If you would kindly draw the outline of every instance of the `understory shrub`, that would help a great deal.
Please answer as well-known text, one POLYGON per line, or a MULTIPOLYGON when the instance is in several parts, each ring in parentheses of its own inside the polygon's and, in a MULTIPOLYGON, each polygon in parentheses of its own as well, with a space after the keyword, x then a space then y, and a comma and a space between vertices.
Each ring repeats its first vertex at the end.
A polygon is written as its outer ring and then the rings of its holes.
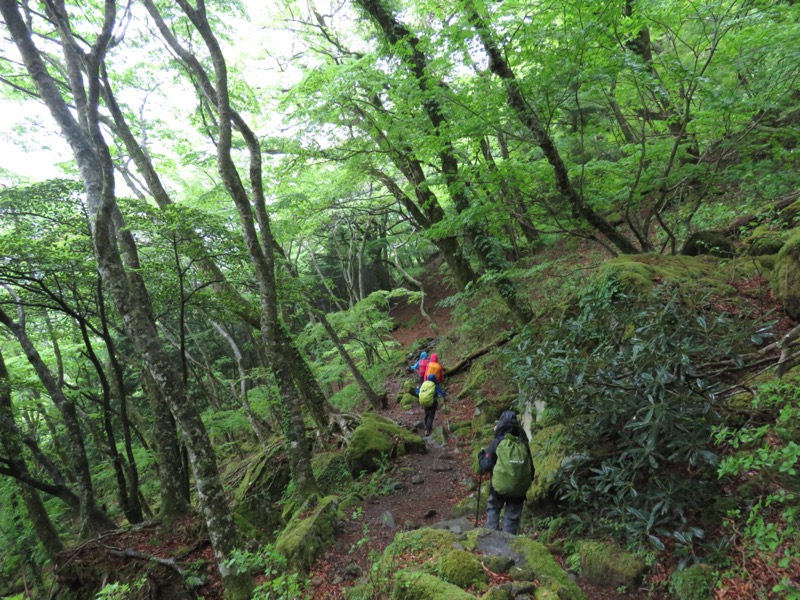
POLYGON ((719 489, 716 470, 719 460, 710 434, 718 418, 713 394, 721 388, 720 371, 741 364, 740 354, 754 343, 768 338, 768 332, 753 333, 742 324, 747 321, 730 318, 715 309, 709 298, 687 302, 666 285, 659 286, 651 296, 628 295, 614 282, 595 282, 562 318, 523 332, 516 349, 508 350, 521 395, 521 410, 535 403, 545 425, 564 424, 563 442, 566 453, 553 481, 556 495, 569 511, 576 530, 613 532, 631 544, 648 543, 661 550, 671 538, 684 562, 691 558, 693 545, 704 537, 704 530, 696 524, 696 514, 719 489))

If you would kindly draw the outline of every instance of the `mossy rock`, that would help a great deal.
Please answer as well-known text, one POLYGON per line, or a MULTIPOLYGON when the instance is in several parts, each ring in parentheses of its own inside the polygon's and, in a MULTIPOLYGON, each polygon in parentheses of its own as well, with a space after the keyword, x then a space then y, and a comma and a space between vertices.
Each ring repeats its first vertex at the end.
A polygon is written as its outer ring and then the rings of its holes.
POLYGON ((361 422, 350 439, 345 455, 349 471, 353 476, 357 476, 362 472, 372 472, 378 469, 381 457, 390 457, 401 456, 409 452, 426 453, 426 446, 424 440, 390 420, 373 413, 363 413, 361 422))
POLYGON ((697 256, 705 254, 723 258, 729 258, 735 256, 736 251, 732 241, 728 238, 724 232, 716 230, 709 230, 705 231, 699 231, 691 234, 681 250, 681 254, 685 256, 697 256))
POLYGON ((395 574, 391 591, 390 600, 475 600, 477 597, 464 591, 460 588, 428 573, 412 570, 401 570, 395 574))
POLYGON ((357 584, 351 588, 347 588, 343 589, 345 600, 371 600, 379 596, 371 583, 365 583, 361 584, 357 584))
POLYGON ((485 557, 492 556, 503 556, 513 560, 514 566, 508 571, 513 579, 519 581, 539 581, 542 587, 556 595, 550 597, 562 600, 586 600, 584 594, 559 565, 545 546, 538 542, 523 536, 515 536, 507 533, 482 529, 476 529, 466 534, 466 538, 461 543, 465 549, 481 554, 485 557))
POLYGON ((770 271, 774 270, 778 255, 776 253, 771 255, 763 255, 756 258, 757 263, 762 271, 770 271))
POLYGON ((400 405, 403 410, 409 410, 419 406, 419 401, 418 397, 408 393, 404 394, 400 397, 400 405))
POLYGON ((800 230, 791 236, 784 245, 778 255, 771 277, 771 285, 776 298, 781 302, 787 315, 796 320, 800 320, 800 230))
POLYGON ((777 254, 791 235, 788 231, 774 231, 762 226, 757 228, 744 240, 743 245, 745 253, 749 256, 757 257, 758 256, 777 254))
POLYGON ((402 390, 404 394, 412 395, 416 390, 417 385, 415 381, 407 380, 403 382, 402 390))
MULTIPOLYGON (((451 510, 453 517, 467 517, 474 518, 476 513, 476 504, 478 501, 478 493, 474 492, 458 502, 451 510)), ((479 515, 485 515, 487 507, 489 487, 488 481, 484 481, 481 489, 480 498, 480 505, 477 511, 479 515)))
POLYGON ((646 567, 643 560, 628 553, 613 544, 602 542, 591 541, 581 543, 579 547, 581 566, 581 575, 593 584, 608 587, 617 587, 624 586, 628 588, 634 587, 641 579, 646 567))
POLYGON ((345 490, 353 481, 343 452, 322 452, 314 455, 312 459, 312 469, 319 489, 322 494, 326 495, 345 490))
POLYGON ((568 575, 557 563, 550 552, 543 544, 525 537, 518 536, 511 542, 511 549, 522 554, 527 564, 535 575, 535 579, 541 583, 543 588, 547 588, 552 593, 557 594, 558 600, 586 600, 585 596, 577 584, 570 579, 568 575))
POLYGON ((710 256, 679 256, 652 254, 623 255, 605 262, 599 269, 597 277, 602 281, 615 282, 625 291, 640 295, 648 295, 652 292, 655 282, 673 284, 690 291, 699 289, 704 293, 711 291, 720 295, 730 295, 735 291, 727 282, 728 273, 720 267, 720 260, 710 256))
POLYGON ((436 529, 425 528, 416 530, 398 533, 390 544, 385 548, 380 565, 380 575, 388 576, 401 565, 401 558, 404 554, 409 553, 414 556, 416 562, 420 564, 437 561, 444 553, 453 548, 453 543, 457 541, 457 536, 446 529, 436 529))
POLYGON ((310 513, 302 509, 293 517, 276 541, 274 550, 286 557, 290 566, 298 570, 307 571, 319 555, 333 543, 336 524, 338 520, 338 496, 329 496, 320 500, 310 513))
POLYGON ((499 587, 494 587, 489 590, 482 596, 481 595, 481 600, 514 600, 514 596, 512 592, 505 587, 501 587, 497 586, 499 587))
POLYGON ((783 209, 781 211, 779 215, 780 219, 789 225, 793 225, 797 219, 800 214, 800 199, 794 202, 783 209))
POLYGON ((489 580, 488 575, 484 570, 479 559, 471 553, 463 550, 454 549, 442 556, 439 562, 439 571, 440 575, 444 580, 461 588, 465 589, 471 586, 482 586, 488 584, 489 580))
POLYGON ((546 427, 538 430, 531 439, 530 447, 535 470, 535 474, 533 482, 527 493, 528 500, 532 503, 538 503, 546 498, 551 487, 554 483, 562 463, 567 453, 562 443, 564 426, 559 424, 546 427))
POLYGON ((714 569, 710 566, 706 564, 697 564, 683 570, 674 572, 670 577, 670 589, 676 600, 713 600, 715 584, 717 579, 717 575, 714 569))
POLYGON ((431 433, 431 439, 438 444, 446 447, 448 435, 443 426, 439 426, 435 426, 431 433))

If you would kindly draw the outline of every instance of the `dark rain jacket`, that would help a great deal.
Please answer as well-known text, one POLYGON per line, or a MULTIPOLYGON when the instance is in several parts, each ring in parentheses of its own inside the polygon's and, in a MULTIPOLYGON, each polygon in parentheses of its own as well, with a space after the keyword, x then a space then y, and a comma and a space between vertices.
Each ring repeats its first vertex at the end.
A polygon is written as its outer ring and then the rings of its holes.
POLYGON ((518 437, 523 440, 528 451, 528 455, 531 466, 531 473, 535 472, 530 451, 528 438, 519 422, 517 421, 516 414, 510 411, 505 411, 501 416, 495 429, 495 435, 488 449, 479 456, 479 465, 482 473, 491 473, 497 461, 497 456, 496 451, 499 444, 504 438, 506 433, 510 433, 518 437))

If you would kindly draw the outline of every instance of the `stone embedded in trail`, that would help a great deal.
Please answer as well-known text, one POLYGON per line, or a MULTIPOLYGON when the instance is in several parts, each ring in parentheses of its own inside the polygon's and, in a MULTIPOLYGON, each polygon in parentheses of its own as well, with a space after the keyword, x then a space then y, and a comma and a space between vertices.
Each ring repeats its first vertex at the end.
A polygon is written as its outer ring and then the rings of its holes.
POLYGON ((452 467, 449 465, 447 465, 439 463, 435 463, 435 464, 431 466, 431 471, 436 472, 444 472, 451 471, 452 467))
POLYGON ((474 530, 475 528, 474 523, 466 517, 459 518, 442 521, 431 525, 431 529, 445 529, 455 534, 459 534, 474 530))
POLYGON ((419 485, 423 483, 424 483, 424 479, 419 475, 416 475, 411 478, 411 483, 415 485, 419 485))
POLYGON ((393 514, 387 510, 382 513, 379 518, 380 523, 384 526, 388 528, 395 528, 395 520, 393 514))
POLYGON ((427 511, 423 517, 423 518, 428 519, 433 518, 437 513, 436 509, 431 509, 427 511))

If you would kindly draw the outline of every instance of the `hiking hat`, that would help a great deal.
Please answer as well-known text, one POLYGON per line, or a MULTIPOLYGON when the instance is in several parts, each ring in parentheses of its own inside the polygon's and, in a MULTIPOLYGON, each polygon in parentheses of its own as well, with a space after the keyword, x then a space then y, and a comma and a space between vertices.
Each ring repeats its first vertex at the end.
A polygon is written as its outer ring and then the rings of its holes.
POLYGON ((499 425, 509 423, 513 423, 517 421, 517 416, 515 412, 510 410, 507 410, 502 413, 497 423, 499 425))
POLYGON ((422 351, 420 355, 420 359, 427 359, 428 357, 428 356, 427 352, 422 351))
POLYGON ((432 374, 430 374, 427 376, 427 380, 430 381, 437 382, 437 380, 436 375, 432 374))
POLYGON ((431 357, 431 362, 438 362, 438 354, 434 353, 432 353, 430 359, 431 357))

